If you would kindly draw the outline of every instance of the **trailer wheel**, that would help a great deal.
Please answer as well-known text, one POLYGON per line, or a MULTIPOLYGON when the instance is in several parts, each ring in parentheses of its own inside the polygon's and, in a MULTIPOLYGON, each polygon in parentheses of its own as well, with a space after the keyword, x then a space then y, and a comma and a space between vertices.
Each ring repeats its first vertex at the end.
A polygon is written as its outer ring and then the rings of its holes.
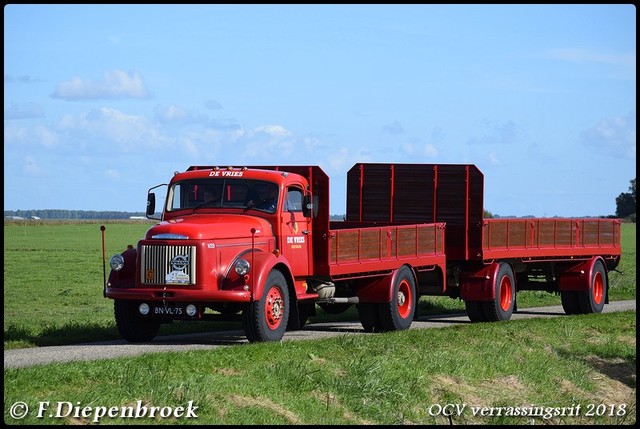
POLYGON ((379 317, 378 304, 372 303, 358 303, 357 307, 359 319, 365 331, 366 332, 370 333, 383 331, 383 326, 379 317))
POLYGON ((604 307, 606 294, 608 286, 606 272, 602 262, 599 260, 594 263, 593 274, 590 280, 589 290, 577 292, 578 298, 578 303, 582 314, 601 313, 604 307))
POLYGON ((474 301, 464 300, 467 315, 471 322, 475 323, 480 322, 485 322, 488 320, 485 313, 484 302, 482 301, 474 301))
POLYGON ((243 313, 243 324, 246 336, 250 342, 257 342, 276 341, 281 340, 284 335, 287 326, 290 309, 288 287, 285 278, 281 272, 277 270, 272 270, 268 275, 262 297, 258 300, 247 305, 243 313))
POLYGON ((416 305, 416 289, 415 282, 412 271, 408 267, 404 266, 398 271, 392 293, 392 299, 390 303, 379 305, 380 320, 384 331, 404 330, 411 326, 416 305))
POLYGON ((515 281, 513 272, 510 265, 506 263, 500 263, 500 265, 494 287, 495 289, 495 298, 491 301, 484 301, 485 313, 488 321, 501 321, 510 319, 514 309, 515 303, 515 281))
POLYGON ((121 336, 128 342, 147 342, 153 340, 159 331, 161 322, 156 319, 146 318, 139 315, 138 310, 139 302, 122 300, 115 299, 114 302, 114 310, 116 325, 121 336))
POLYGON ((578 292, 574 291, 561 291, 561 298, 562 306, 565 312, 565 314, 570 315, 581 314, 581 311, 579 301, 578 292))

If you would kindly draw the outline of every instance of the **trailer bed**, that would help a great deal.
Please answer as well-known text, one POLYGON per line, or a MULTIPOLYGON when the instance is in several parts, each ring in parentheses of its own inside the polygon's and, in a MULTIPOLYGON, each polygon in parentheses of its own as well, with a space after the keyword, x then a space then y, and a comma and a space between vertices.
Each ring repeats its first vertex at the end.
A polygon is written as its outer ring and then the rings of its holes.
POLYGON ((564 218, 536 218, 526 219, 506 218, 504 219, 484 219, 483 224, 482 247, 482 256, 483 260, 518 258, 526 260, 586 257, 600 255, 608 259, 616 259, 621 255, 620 234, 620 219, 564 218))
POLYGON ((445 250, 445 223, 399 225, 382 225, 363 227, 367 223, 347 222, 332 222, 332 226, 341 225, 338 229, 331 229, 328 238, 329 260, 329 268, 331 277, 335 279, 372 275, 393 271, 405 262, 418 270, 427 270, 439 266, 444 272, 446 263, 445 250))

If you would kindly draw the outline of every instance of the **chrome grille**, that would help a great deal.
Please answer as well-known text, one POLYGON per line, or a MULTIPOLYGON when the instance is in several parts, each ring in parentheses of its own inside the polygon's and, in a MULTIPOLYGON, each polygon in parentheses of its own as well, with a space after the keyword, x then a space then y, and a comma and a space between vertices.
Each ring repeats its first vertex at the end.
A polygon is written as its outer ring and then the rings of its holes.
POLYGON ((146 285, 183 284, 196 284, 196 246, 174 245, 141 245, 141 283, 146 285), (178 275, 179 281, 167 281, 167 275, 173 273, 178 275), (185 263, 176 265, 175 261, 185 263), (175 257, 174 266, 172 268, 172 261, 175 257))

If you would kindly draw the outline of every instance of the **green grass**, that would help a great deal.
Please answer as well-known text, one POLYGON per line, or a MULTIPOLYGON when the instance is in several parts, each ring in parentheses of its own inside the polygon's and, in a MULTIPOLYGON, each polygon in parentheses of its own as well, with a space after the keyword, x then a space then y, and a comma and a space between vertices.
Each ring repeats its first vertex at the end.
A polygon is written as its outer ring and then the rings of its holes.
POLYGON ((4 371, 5 424, 130 424, 295 425, 470 424, 521 425, 538 424, 634 424, 636 419, 636 312, 622 312, 546 319, 513 320, 509 322, 470 324, 439 329, 425 329, 365 335, 345 335, 327 339, 255 344, 196 351, 149 354, 128 358, 46 365, 4 371), (198 418, 95 418, 96 407, 136 407, 139 400, 143 407, 179 407, 193 401, 198 418), (521 410, 538 409, 551 412, 549 416, 528 417, 496 416, 499 411, 505 414, 517 407, 521 410), (70 404, 79 408, 90 407, 85 418, 81 414, 55 417, 58 402, 70 404), (15 420, 7 413, 17 401, 26 403, 31 411, 24 419, 15 420), (473 407, 493 407, 494 416, 474 415, 473 407), (439 413, 447 405, 461 409, 449 418, 439 413), (46 400, 50 409, 37 418, 37 410, 46 400))
MULTIPOLYGON (((4 349, 77 343, 121 338, 115 327, 113 315, 113 301, 102 297, 102 289, 104 285, 101 225, 105 225, 106 266, 111 255, 119 253, 129 244, 135 245, 152 223, 143 221, 69 222, 56 221, 41 222, 31 221, 5 221, 4 230, 4 349)), ((622 224, 623 255, 619 269, 624 275, 614 272, 610 273, 610 300, 636 299, 636 228, 635 224, 622 224)), ((464 302, 444 297, 422 297, 420 303, 420 315, 464 311, 464 302)), ((163 325, 160 334, 216 330, 240 326, 232 323, 194 322, 163 325)), ((542 292, 526 291, 518 294, 518 308, 561 304, 559 296, 542 292)), ((341 315, 329 315, 318 309, 317 316, 311 318, 309 322, 333 320, 357 320, 357 314, 354 307, 341 315)))

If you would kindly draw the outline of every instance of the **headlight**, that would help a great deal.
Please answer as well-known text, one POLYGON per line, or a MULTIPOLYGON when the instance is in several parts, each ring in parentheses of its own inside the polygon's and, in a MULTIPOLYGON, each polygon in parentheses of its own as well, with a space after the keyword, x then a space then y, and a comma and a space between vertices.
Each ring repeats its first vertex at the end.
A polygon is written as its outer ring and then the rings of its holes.
POLYGON ((235 265, 235 269, 236 273, 242 276, 246 274, 250 271, 250 266, 249 262, 244 259, 239 259, 236 263, 235 265))
POLYGON ((110 261, 110 265, 111 269, 115 271, 119 271, 123 269, 124 265, 124 259, 122 255, 118 254, 111 257, 110 261))

